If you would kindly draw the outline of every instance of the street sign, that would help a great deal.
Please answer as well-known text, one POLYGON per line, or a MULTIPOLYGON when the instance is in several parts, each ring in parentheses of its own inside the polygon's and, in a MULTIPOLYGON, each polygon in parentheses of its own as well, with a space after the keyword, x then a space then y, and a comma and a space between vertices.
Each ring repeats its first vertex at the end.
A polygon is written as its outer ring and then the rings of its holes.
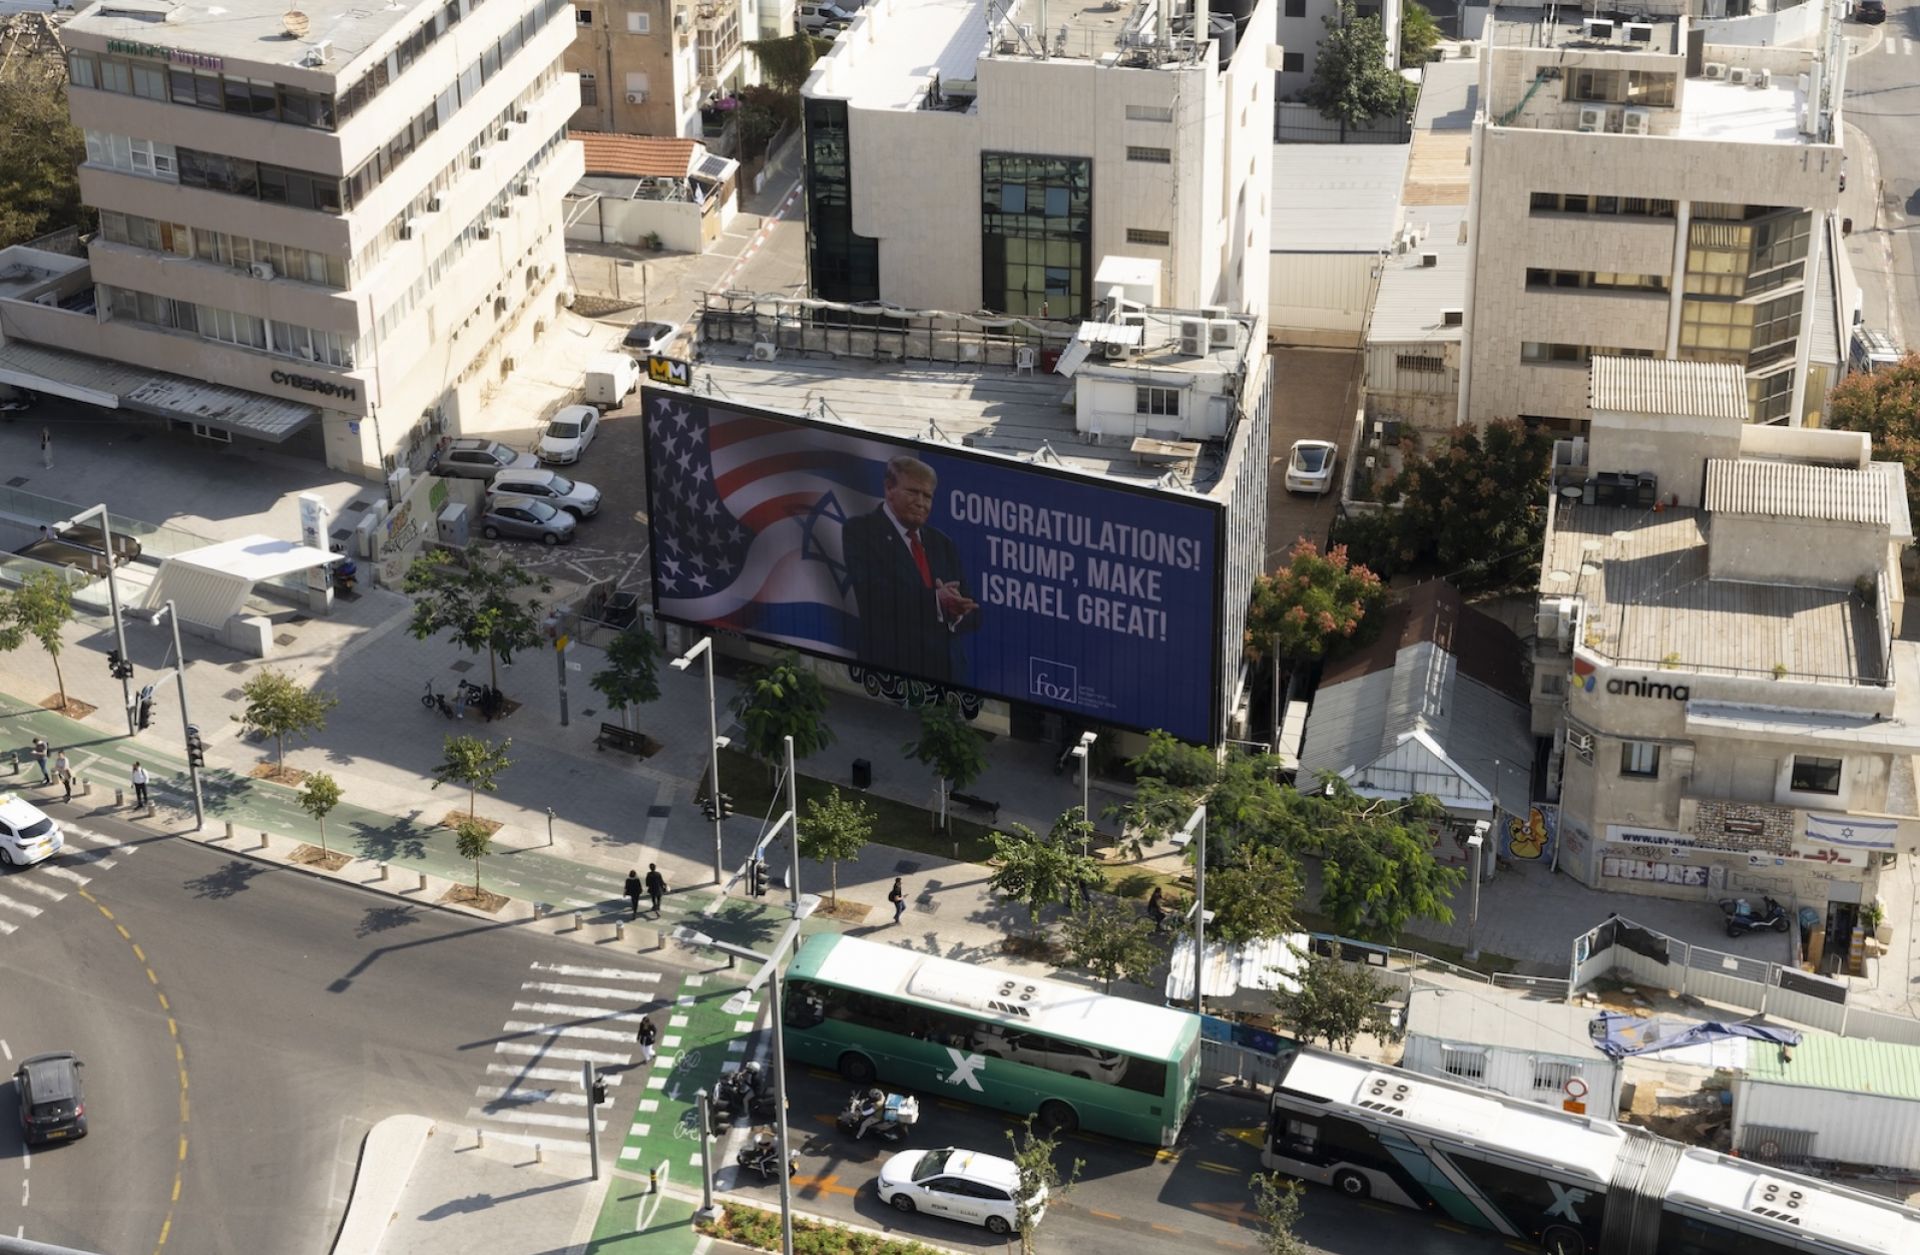
POLYGON ((564 651, 571 638, 565 634, 561 634, 555 638, 555 642, 554 647, 557 652, 564 651))

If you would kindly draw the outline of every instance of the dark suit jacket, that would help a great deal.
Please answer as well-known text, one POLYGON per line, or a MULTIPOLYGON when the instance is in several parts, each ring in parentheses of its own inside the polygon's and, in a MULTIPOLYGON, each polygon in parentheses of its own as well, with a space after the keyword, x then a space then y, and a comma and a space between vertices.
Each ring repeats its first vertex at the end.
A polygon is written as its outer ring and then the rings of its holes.
MULTIPOLYGON (((858 601, 859 623, 855 645, 861 662, 878 669, 947 683, 957 678, 961 668, 956 634, 978 629, 978 611, 951 627, 941 620, 934 591, 923 584, 910 550, 883 507, 845 523, 842 533, 842 553, 858 601)), ((959 581, 962 592, 970 594, 955 545, 944 533, 924 525, 919 532, 933 581, 959 581)))

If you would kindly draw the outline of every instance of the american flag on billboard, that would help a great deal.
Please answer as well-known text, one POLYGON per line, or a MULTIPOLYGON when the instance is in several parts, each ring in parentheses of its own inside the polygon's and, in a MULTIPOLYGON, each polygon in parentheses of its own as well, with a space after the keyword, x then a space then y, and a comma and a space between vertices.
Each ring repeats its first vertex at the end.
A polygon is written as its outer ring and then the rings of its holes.
POLYGON ((656 550, 653 561, 659 610, 665 615, 851 657, 856 607, 841 552, 841 524, 875 508, 885 462, 899 448, 797 424, 709 407, 683 394, 652 397, 647 436, 656 550))

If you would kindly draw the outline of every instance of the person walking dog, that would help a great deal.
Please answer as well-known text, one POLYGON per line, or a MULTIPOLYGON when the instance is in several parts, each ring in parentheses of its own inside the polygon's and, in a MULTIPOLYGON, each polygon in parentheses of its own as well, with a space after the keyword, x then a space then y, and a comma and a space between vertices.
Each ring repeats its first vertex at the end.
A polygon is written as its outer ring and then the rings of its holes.
POLYGON ((888 895, 887 899, 894 907, 894 917, 893 922, 896 926, 900 923, 906 907, 907 896, 904 891, 902 878, 896 878, 888 895))
POLYGON ((637 919, 638 911, 638 904, 643 892, 643 885, 636 869, 630 869, 624 884, 624 894, 631 903, 631 918, 637 919))
POLYGON ((139 762, 134 762, 131 772, 131 779, 136 795, 136 805, 146 809, 150 805, 148 790, 149 778, 148 774, 139 762))
POLYGON ((667 891, 667 886, 663 876, 658 870, 656 864, 650 863, 648 873, 645 879, 645 887, 651 901, 653 914, 656 918, 660 914, 663 898, 667 891))

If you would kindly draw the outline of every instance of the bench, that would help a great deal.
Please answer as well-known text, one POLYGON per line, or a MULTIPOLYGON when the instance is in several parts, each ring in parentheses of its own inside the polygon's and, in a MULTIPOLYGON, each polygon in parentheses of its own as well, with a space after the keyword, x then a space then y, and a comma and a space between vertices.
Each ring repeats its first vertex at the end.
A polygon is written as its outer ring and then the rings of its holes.
POLYGON ((597 750, 604 749, 610 744, 613 748, 634 754, 645 756, 647 752, 648 739, 643 733, 623 728, 616 724, 602 722, 594 744, 597 750))
POLYGON ((951 800, 973 810, 985 813, 991 822, 997 822, 997 816, 1000 806, 998 802, 955 790, 950 795, 951 800))

